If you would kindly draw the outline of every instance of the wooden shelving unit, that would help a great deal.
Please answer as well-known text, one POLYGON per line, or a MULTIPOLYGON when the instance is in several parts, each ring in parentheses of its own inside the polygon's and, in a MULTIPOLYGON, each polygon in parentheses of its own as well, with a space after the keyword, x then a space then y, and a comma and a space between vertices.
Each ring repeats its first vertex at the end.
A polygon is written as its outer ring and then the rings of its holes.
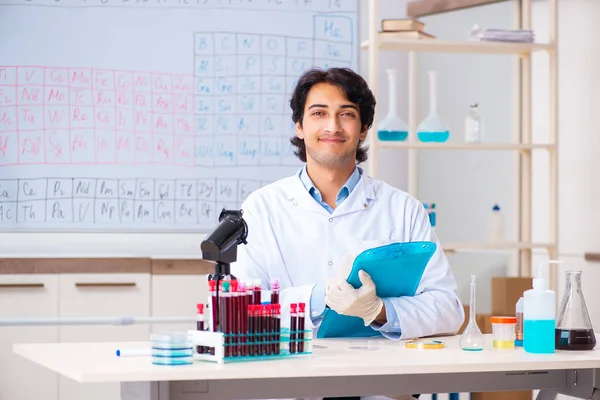
MULTIPOLYGON (((378 176, 379 160, 378 153, 382 148, 404 149, 408 150, 408 192, 418 197, 418 152, 433 150, 439 151, 452 150, 491 151, 497 150, 514 152, 517 165, 517 179, 516 186, 518 229, 516 241, 498 244, 478 243, 442 243, 443 248, 450 252, 466 251, 487 252, 509 251, 514 254, 520 276, 531 276, 532 249, 547 249, 550 258, 558 258, 558 192, 557 173, 558 169, 557 78, 557 0, 548 0, 549 30, 549 43, 506 43, 471 41, 458 42, 435 39, 410 39, 380 33, 379 0, 369 0, 369 38, 361 45, 368 53, 369 74, 368 79, 370 87, 377 93, 379 74, 379 52, 384 51, 406 52, 408 56, 409 105, 408 122, 410 130, 407 142, 384 142, 378 140, 375 125, 368 137, 370 152, 368 168, 372 176, 378 176), (518 94, 513 101, 518 123, 514 126, 511 143, 482 143, 478 144, 464 143, 420 143, 416 136, 416 129, 419 122, 418 103, 418 58, 420 52, 495 54, 514 55, 515 78, 514 83, 518 94), (549 155, 550 180, 549 191, 549 243, 532 243, 532 150, 547 151, 549 155), (536 52, 547 52, 549 56, 549 143, 532 143, 532 54, 536 52)), ((515 7, 515 28, 531 29, 532 0, 522 0, 515 7)), ((551 286, 556 287, 556 270, 551 272, 551 286)))

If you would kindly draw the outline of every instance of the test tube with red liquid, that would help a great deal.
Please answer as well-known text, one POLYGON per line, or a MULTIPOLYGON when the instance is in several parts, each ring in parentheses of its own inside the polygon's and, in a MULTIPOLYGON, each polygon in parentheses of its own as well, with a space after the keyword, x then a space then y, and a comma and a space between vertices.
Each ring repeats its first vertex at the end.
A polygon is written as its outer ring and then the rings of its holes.
POLYGON ((279 291, 280 293, 279 279, 274 277, 271 281, 271 304, 279 304, 279 291))
MULTIPOLYGON (((204 304, 197 304, 197 318, 196 323, 198 332, 199 331, 204 331, 205 329, 204 304)), ((197 353, 199 354, 203 354, 206 352, 206 348, 203 346, 197 346, 197 353)))
POLYGON ((255 279, 253 282, 253 304, 257 305, 261 305, 261 283, 260 279, 255 279))
POLYGON ((298 306, 299 310, 297 315, 298 325, 298 340, 297 349, 298 353, 304 353, 304 340, 305 318, 305 303, 299 303, 298 306))
POLYGON ((291 302, 290 307, 290 332, 289 349, 290 353, 296 353, 296 332, 298 327, 297 312, 297 304, 291 302))
POLYGON ((281 305, 279 304, 275 304, 274 307, 275 307, 274 314, 274 325, 275 337, 274 354, 280 354, 280 345, 281 339, 280 341, 281 319, 281 305))
MULTIPOLYGON (((217 322, 218 318, 217 313, 217 281, 211 280, 207 283, 209 283, 210 302, 209 303, 211 306, 211 318, 210 325, 213 332, 217 332, 217 322)), ((209 348, 209 353, 213 355, 215 354, 215 348, 209 348)))
POLYGON ((231 297, 230 304, 231 308, 230 313, 231 327, 230 332, 231 356, 235 357, 239 355, 239 346, 238 348, 240 325, 241 327, 240 318, 240 313, 239 302, 241 298, 239 296, 238 285, 239 285, 237 280, 231 280, 231 297))

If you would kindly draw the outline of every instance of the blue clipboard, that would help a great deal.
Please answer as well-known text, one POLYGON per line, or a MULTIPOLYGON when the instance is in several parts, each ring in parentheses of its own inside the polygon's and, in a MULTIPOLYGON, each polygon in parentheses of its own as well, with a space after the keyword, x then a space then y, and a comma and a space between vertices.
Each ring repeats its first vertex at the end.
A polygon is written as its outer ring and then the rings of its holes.
MULTIPOLYGON (((408 242, 404 243, 395 243, 366 250, 359 254, 354 261, 351 271, 346 281, 358 289, 361 285, 358 275, 359 270, 363 270, 370 275, 376 286, 378 297, 384 298, 389 297, 414 296, 426 267, 429 261, 435 252, 437 247, 434 242, 408 242)), ((368 326, 364 327, 364 322, 362 318, 341 315, 331 309, 326 309, 323 320, 317 332, 317 338, 346 337, 370 337, 382 334, 368 326)))

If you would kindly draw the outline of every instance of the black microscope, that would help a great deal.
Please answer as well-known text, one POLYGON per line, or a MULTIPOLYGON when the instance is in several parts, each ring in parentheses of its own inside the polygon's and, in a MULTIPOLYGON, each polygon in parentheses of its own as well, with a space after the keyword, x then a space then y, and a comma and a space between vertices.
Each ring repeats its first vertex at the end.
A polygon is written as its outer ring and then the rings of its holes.
POLYGON ((230 264, 237 260, 237 246, 241 244, 247 244, 246 240, 248 233, 248 227, 242 216, 243 210, 229 210, 223 209, 218 220, 219 222, 212 232, 208 235, 201 244, 202 257, 204 260, 216 262, 214 274, 208 276, 208 281, 216 281, 217 294, 215 314, 216 320, 214 322, 216 327, 220 329, 219 320, 218 300, 219 286, 220 282, 227 279, 237 279, 230 272, 230 264))

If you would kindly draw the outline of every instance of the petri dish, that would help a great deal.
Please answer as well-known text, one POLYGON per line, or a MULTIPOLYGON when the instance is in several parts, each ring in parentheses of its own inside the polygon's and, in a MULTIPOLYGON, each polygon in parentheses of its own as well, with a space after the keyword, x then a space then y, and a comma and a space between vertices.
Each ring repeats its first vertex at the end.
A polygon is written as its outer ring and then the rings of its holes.
POLYGON ((346 347, 350 350, 365 350, 370 351, 379 350, 383 348, 383 343, 380 341, 375 341, 363 340, 361 341, 349 341, 348 343, 348 347, 346 347))

